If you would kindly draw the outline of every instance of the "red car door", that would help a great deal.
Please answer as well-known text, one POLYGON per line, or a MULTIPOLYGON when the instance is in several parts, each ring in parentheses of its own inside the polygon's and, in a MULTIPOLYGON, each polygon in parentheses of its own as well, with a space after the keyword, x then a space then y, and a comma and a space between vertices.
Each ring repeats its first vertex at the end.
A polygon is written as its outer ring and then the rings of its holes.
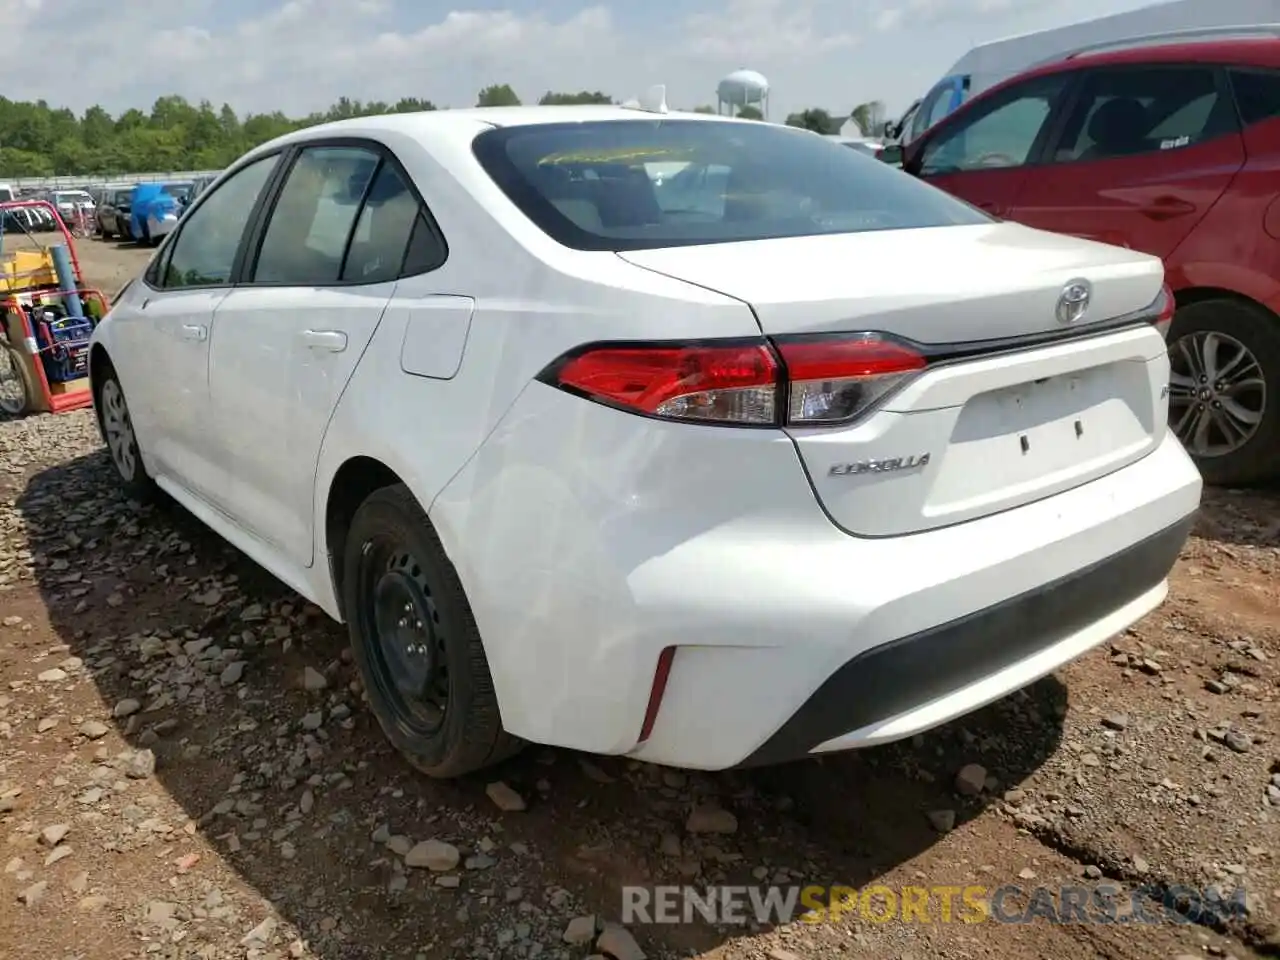
POLYGON ((1233 105, 1220 70, 1212 65, 1147 64, 1101 68, 1085 72, 1055 142, 1049 146, 1045 160, 1022 184, 1008 217, 1032 227, 1084 237, 1167 258, 1215 203, 1243 165, 1245 153, 1233 105))
POLYGON ((946 118, 922 138, 905 164, 910 172, 997 217, 1007 217, 1016 204, 1025 183, 1043 149, 1054 112, 1062 100, 1068 81, 1067 75, 1037 76, 977 101, 946 118))

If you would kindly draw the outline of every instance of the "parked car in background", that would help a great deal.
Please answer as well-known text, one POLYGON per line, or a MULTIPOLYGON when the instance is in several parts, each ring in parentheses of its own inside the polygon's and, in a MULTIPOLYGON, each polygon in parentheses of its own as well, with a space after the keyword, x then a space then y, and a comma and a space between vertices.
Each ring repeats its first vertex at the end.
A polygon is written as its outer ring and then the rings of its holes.
POLYGON ((132 238, 130 219, 131 203, 133 187, 125 188, 109 188, 103 192, 102 202, 98 205, 97 212, 99 228, 104 239, 115 237, 127 240, 132 238))
POLYGON ((135 186, 131 202, 130 221, 134 238, 145 244, 155 245, 173 229, 184 210, 192 188, 192 183, 183 181, 166 183, 140 183, 135 186))
POLYGON ((1280 476, 1280 178, 1280 39, 1255 39, 1141 47, 1070 58, 1027 72, 973 100, 900 152, 907 171, 1001 218, 1131 248, 1162 257, 1178 304, 1170 335, 1170 422, 1208 480, 1221 484, 1247 484, 1280 476))
POLYGON ((187 205, 196 198, 216 179, 216 175, 211 175, 198 178, 193 182, 187 201, 187 205))
POLYGON ((196 200, 140 278, 124 289, 91 338, 90 365, 96 412, 120 484, 134 498, 161 490, 348 628, 372 711, 395 746, 431 776, 456 776, 501 760, 529 741, 701 770, 766 764, 908 738, 1023 687, 1118 633, 1160 604, 1200 499, 1202 479, 1165 422, 1169 363, 1162 331, 1173 309, 1158 257, 996 220, 875 160, 795 127, 667 111, 662 101, 646 109, 610 105, 456 110, 364 117, 303 129, 254 149, 196 200))
POLYGON ((91 225, 96 222, 96 207, 93 196, 85 190, 60 190, 51 192, 50 200, 57 210, 59 215, 67 226, 71 227, 75 225, 79 217, 83 217, 86 224, 91 225))

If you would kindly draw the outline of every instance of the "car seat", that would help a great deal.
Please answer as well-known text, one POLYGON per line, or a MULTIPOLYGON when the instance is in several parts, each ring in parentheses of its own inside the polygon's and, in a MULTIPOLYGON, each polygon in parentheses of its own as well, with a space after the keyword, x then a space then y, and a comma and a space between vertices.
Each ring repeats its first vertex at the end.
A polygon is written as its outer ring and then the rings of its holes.
POLYGON ((663 216, 656 197, 652 180, 643 167, 615 167, 602 174, 598 189, 597 206, 600 218, 606 228, 632 228, 659 223, 663 216))
POLYGON ((1080 156, 1080 160, 1087 160, 1129 155, 1142 151, 1149 127, 1147 110, 1140 101, 1132 98, 1117 98, 1105 102, 1095 111, 1088 124, 1087 133, 1092 143, 1080 156))

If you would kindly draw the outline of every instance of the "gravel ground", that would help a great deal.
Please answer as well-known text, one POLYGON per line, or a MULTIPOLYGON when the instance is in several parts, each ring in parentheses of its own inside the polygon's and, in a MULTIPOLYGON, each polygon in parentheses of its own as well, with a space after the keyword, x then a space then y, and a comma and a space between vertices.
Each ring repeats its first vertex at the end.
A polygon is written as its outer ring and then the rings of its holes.
MULTIPOLYGON (((443 784, 417 776, 388 749, 363 705, 344 631, 171 504, 145 508, 122 499, 88 411, 0 424, 0 956, 35 960, 153 958, 477 958, 698 957, 748 960, 1094 957, 1143 960, 1280 955, 1278 680, 1280 501, 1274 494, 1213 492, 1174 576, 1170 602, 1123 637, 1035 687, 911 743, 746 774, 700 775, 534 747, 485 776, 443 784), (826 923, 617 925, 624 884, 914 886, 1016 886, 1042 907, 1026 924, 942 922, 935 900, 927 921, 876 920, 855 910, 826 923), (1091 918, 1115 902, 1120 920, 1136 905, 1160 923, 1051 922, 1047 896, 1066 884, 1088 892, 1091 918), (1239 911, 1186 908, 1199 922, 1175 922, 1179 890, 1248 895, 1239 911)), ((82 240, 79 251, 90 282, 114 290, 146 257, 130 247, 82 240)))

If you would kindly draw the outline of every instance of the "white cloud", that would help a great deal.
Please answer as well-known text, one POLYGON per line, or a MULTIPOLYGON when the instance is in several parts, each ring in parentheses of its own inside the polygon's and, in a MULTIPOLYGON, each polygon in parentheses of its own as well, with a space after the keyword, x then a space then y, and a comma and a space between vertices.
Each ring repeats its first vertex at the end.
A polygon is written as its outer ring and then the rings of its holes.
POLYGON ((845 29, 828 29, 819 24, 820 11, 814 4, 789 0, 730 0, 722 10, 693 13, 684 20, 682 32, 685 38, 681 51, 692 56, 724 61, 734 60, 742 64, 761 60, 806 59, 833 50, 855 46, 858 40, 857 34, 845 29))
MULTIPOLYGON (((0 87, 10 99, 39 99, 80 110, 96 101, 117 112, 128 106, 148 107, 157 96, 175 92, 193 101, 229 102, 238 110, 281 111, 294 115, 324 108, 339 97, 393 101, 407 95, 428 98, 441 105, 470 105, 479 89, 491 83, 508 83, 530 101, 546 90, 600 89, 623 99, 665 82, 672 103, 684 106, 713 102, 716 82, 739 66, 760 70, 772 81, 774 115, 813 105, 842 114, 858 102, 879 98, 899 107, 925 90, 971 44, 1020 29, 1033 29, 1054 12, 1046 0, 719 0, 647 0, 638 7, 591 0, 553 15, 540 12, 533 0, 507 0, 508 8, 465 6, 481 0, 456 0, 453 11, 413 0, 276 0, 247 13, 244 0, 0 0, 0 27, 10 51, 57 50, 60 69, 31 69, 29 57, 10 56, 0 66, 0 87)), ((1081 0, 1080 16, 1098 15, 1141 0, 1081 0)))

